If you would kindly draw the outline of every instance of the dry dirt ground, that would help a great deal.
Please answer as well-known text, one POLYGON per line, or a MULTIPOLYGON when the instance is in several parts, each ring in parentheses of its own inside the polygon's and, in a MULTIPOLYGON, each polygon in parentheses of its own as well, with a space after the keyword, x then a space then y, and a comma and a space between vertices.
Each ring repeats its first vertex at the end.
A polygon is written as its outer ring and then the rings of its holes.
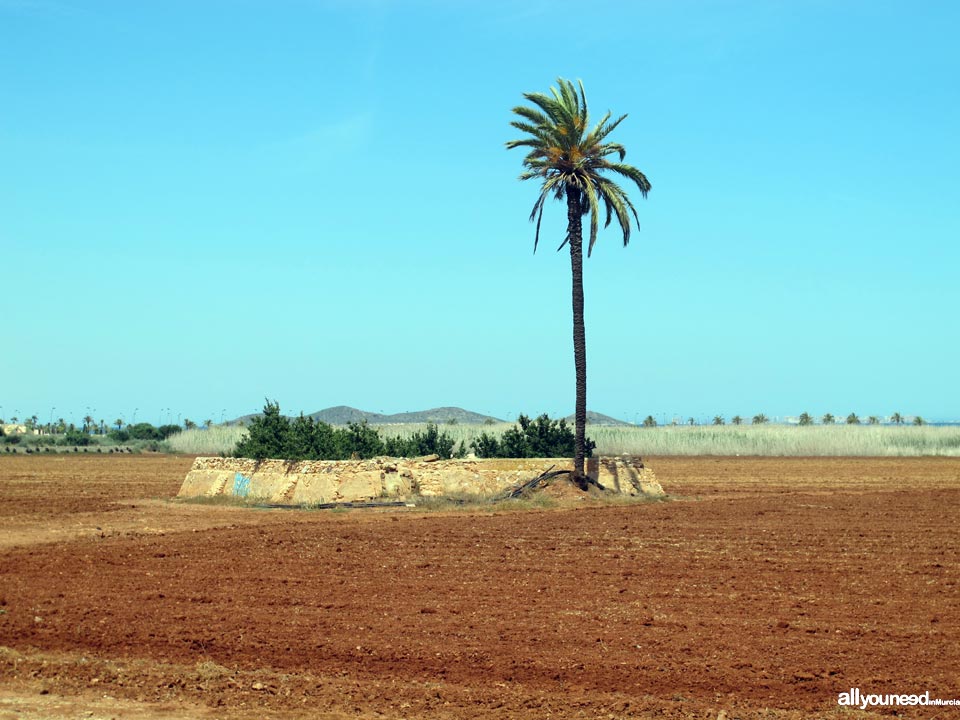
MULTIPOLYGON (((837 694, 855 686, 867 693, 923 693, 935 698, 960 698, 960 459, 854 459, 648 458, 672 501, 618 505, 571 499, 554 508, 503 510, 286 511, 172 502, 192 459, 168 456, 72 457, 0 457, 0 719, 317 718, 773 718, 784 720, 889 716, 893 711, 865 713, 837 708, 837 694)), ((901 708, 906 717, 960 717, 960 708, 901 708)))

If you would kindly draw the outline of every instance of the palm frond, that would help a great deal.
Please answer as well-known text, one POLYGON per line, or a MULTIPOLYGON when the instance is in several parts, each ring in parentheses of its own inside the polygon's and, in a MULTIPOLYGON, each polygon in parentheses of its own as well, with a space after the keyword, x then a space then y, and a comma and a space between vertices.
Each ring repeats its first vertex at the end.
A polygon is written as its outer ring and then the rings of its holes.
POLYGON ((550 124, 550 119, 544 114, 526 106, 517 106, 512 109, 512 112, 522 117, 539 126, 545 126, 550 124))
POLYGON ((633 166, 622 163, 611 163, 607 162, 604 166, 605 168, 622 175, 630 179, 635 182, 644 197, 646 197, 651 188, 650 182, 642 172, 633 166))
POLYGON ((614 130, 627 116, 626 113, 607 125, 604 124, 612 114, 608 112, 604 119, 600 121, 588 137, 586 142, 594 145, 598 144, 614 130))
POLYGON ((592 182, 586 182, 584 188, 589 207, 591 221, 590 228, 590 237, 588 247, 588 258, 592 252, 593 247, 596 241, 598 230, 599 205, 596 191, 592 182))
POLYGON ((628 197, 618 185, 604 178, 599 185, 599 190, 607 206, 608 214, 607 226, 610 222, 609 213, 611 209, 615 212, 622 232, 624 246, 628 246, 631 232, 631 224, 627 209, 633 209, 628 197))
MULTIPOLYGON (((611 121, 612 115, 609 111, 590 129, 587 101, 583 83, 558 78, 557 85, 550 87, 549 93, 524 93, 523 97, 531 104, 512 108, 515 117, 509 124, 527 136, 506 142, 507 149, 523 147, 527 152, 522 162, 524 170, 519 176, 520 180, 541 180, 540 191, 530 215, 530 220, 536 223, 534 253, 538 246, 543 213, 548 199, 576 201, 579 218, 590 214, 590 227, 587 256, 591 255, 598 235, 602 200, 605 217, 604 227, 609 227, 615 214, 622 232, 624 245, 628 244, 631 232, 631 213, 639 226, 639 218, 635 207, 622 187, 605 175, 607 171, 628 178, 638 187, 645 198, 651 188, 650 182, 640 170, 624 163, 626 149, 619 143, 604 141, 628 115, 622 115, 611 121)), ((568 231, 558 250, 567 245, 576 226, 576 236, 580 236, 579 225, 568 226, 568 231)))

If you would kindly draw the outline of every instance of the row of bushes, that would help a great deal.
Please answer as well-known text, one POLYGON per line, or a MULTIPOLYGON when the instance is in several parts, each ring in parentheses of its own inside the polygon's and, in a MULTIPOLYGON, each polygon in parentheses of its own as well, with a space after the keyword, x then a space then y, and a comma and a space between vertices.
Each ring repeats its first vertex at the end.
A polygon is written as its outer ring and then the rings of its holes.
MULTIPOLYGON (((575 434, 564 419, 551 420, 546 413, 533 420, 522 414, 518 417, 518 424, 504 432, 500 438, 483 433, 471 443, 471 447, 477 456, 483 458, 509 458, 574 457, 575 434)), ((597 444, 586 437, 585 444, 585 457, 590 457, 597 444)))
MULTIPOLYGON (((233 456, 257 459, 316 460, 366 459, 379 456, 414 457, 435 454, 442 458, 464 457, 468 451, 462 441, 455 449, 455 441, 434 424, 428 424, 425 430, 405 438, 397 437, 384 438, 365 422, 348 424, 346 428, 338 428, 302 415, 292 420, 281 415, 279 404, 268 400, 261 415, 253 419, 249 427, 249 434, 238 442, 233 452, 233 456)), ((564 420, 552 420, 545 413, 534 420, 521 414, 517 425, 503 433, 499 438, 484 433, 470 444, 470 448, 480 458, 572 457, 574 453, 574 433, 564 420)), ((587 438, 585 453, 589 458, 596 444, 587 438)))
POLYGON ((262 415, 253 419, 249 426, 249 434, 238 443, 233 456, 257 459, 316 460, 366 459, 379 456, 410 457, 436 454, 443 458, 466 455, 464 443, 454 453, 454 441, 447 433, 439 431, 436 425, 429 425, 424 433, 416 433, 408 438, 382 438, 379 433, 365 422, 351 423, 345 428, 338 428, 302 415, 292 421, 281 415, 278 403, 267 401, 262 415))
POLYGON ((127 442, 130 440, 150 440, 161 441, 165 440, 172 435, 182 431, 183 427, 173 424, 169 424, 156 427, 149 423, 136 423, 121 429, 112 430, 108 432, 108 436, 116 442, 127 442))

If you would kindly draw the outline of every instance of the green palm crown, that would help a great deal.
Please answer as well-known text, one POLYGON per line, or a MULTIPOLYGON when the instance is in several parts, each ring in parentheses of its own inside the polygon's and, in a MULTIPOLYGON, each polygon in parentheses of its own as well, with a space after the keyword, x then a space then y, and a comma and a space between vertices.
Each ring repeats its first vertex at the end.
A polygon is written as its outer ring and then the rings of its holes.
MULTIPOLYGON (((601 199, 606 213, 605 227, 609 226, 615 214, 623 233, 624 246, 628 245, 631 229, 630 212, 639 225, 636 210, 623 188, 602 174, 605 170, 623 176, 635 183, 645 198, 652 187, 644 174, 636 168, 623 162, 626 152, 622 144, 603 141, 627 116, 623 115, 612 121, 610 111, 589 131, 589 118, 583 83, 578 80, 579 92, 571 81, 559 78, 559 89, 551 87, 550 95, 526 92, 523 96, 536 107, 517 106, 512 111, 523 119, 511 121, 512 126, 528 134, 527 138, 506 142, 507 148, 526 147, 530 149, 523 162, 525 171, 519 176, 520 180, 538 179, 542 181, 541 191, 529 218, 536 223, 534 252, 538 246, 540 226, 545 202, 551 194, 559 200, 574 192, 582 215, 591 214, 590 238, 588 248, 589 257, 596 241, 601 199), (616 161, 609 160, 610 156, 618 156, 616 161)), ((569 233, 558 249, 562 249, 570 239, 569 233)))

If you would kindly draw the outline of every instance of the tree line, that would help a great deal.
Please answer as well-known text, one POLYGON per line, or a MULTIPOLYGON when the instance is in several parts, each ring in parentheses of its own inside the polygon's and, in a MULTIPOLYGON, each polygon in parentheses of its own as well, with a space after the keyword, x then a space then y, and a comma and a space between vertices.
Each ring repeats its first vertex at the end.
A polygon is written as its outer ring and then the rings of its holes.
MULTIPOLYGON (((804 411, 798 418, 797 424, 801 426, 810 426, 815 424, 815 418, 804 411)), ((825 413, 820 419, 820 425, 831 425, 838 424, 837 418, 832 413, 825 413)), ((864 423, 856 413, 850 413, 845 419, 845 425, 860 425, 864 423)), ((769 423, 769 419, 765 414, 761 413, 752 417, 751 424, 756 425, 761 425, 769 423)), ((897 412, 890 416, 889 422, 899 426, 905 424, 906 420, 902 414, 897 412)), ((657 427, 658 423, 652 415, 648 415, 642 422, 642 426, 648 428, 657 427)), ((872 415, 867 418, 865 425, 879 425, 884 423, 879 416, 872 415)), ((711 424, 715 426, 727 425, 727 420, 721 415, 715 415, 711 424)), ((739 415, 735 415, 729 422, 734 425, 741 425, 746 423, 745 419, 739 415)), ((927 421, 920 416, 915 416, 912 421, 912 425, 919 426, 926 425, 927 421)), ((700 424, 692 417, 688 417, 687 424, 692 426, 700 424)), ((680 424, 675 420, 672 425, 680 424)))

